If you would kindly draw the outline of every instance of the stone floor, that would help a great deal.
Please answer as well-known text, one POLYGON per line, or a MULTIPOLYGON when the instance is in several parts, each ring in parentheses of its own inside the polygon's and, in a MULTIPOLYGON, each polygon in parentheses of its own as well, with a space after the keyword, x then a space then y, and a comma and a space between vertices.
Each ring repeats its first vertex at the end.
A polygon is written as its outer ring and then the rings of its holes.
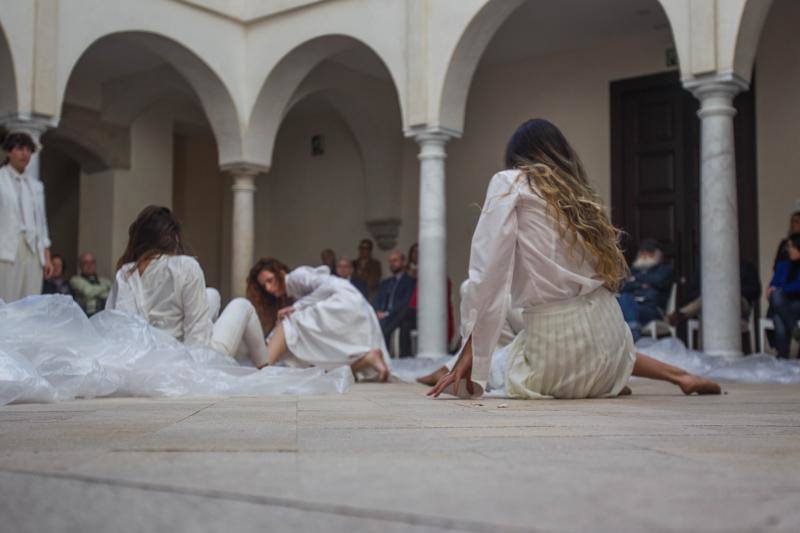
POLYGON ((343 396, 219 399, 107 399, 44 405, 17 405, 0 408, 0 531, 171 531, 564 531, 800 531, 800 386, 728 385, 722 397, 684 397, 672 386, 636 380, 632 398, 581 401, 428 400, 419 386, 399 384, 359 384, 343 396))

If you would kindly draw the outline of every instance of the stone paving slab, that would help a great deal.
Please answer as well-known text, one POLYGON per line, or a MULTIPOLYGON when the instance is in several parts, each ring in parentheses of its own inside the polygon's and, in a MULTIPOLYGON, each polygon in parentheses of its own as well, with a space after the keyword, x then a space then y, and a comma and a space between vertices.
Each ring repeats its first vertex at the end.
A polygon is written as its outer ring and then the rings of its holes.
POLYGON ((347 395, 314 397, 78 400, 59 404, 5 406, 0 411, 0 531, 10 531, 576 531, 800 531, 800 386, 726 385, 726 396, 684 398, 675 387, 636 379, 633 397, 586 401, 430 400, 420 386, 403 384, 357 384, 347 395))

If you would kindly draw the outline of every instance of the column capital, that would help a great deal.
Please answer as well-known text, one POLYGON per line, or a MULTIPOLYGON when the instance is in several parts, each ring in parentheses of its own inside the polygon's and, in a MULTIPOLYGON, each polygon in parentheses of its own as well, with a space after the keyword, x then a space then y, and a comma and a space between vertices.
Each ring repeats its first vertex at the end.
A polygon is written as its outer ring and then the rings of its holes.
POLYGON ((239 177, 249 176, 253 178, 261 173, 267 173, 270 168, 266 165, 248 162, 231 162, 220 165, 220 170, 235 179, 239 177))
POLYGON ((461 137, 462 132, 439 125, 428 126, 430 125, 420 125, 409 128, 404 131, 406 137, 413 137, 418 143, 422 144, 426 142, 446 142, 451 139, 461 137))
POLYGON ((707 97, 712 96, 728 96, 732 97, 743 91, 749 90, 749 84, 745 79, 734 73, 719 73, 715 74, 691 78, 683 80, 683 86, 693 94, 697 98, 702 101, 707 97))
POLYGON ((47 117, 23 113, 0 115, 0 123, 9 133, 16 132, 25 133, 29 135, 33 138, 37 145, 41 146, 40 138, 48 129, 57 127, 59 122, 59 117, 47 117))

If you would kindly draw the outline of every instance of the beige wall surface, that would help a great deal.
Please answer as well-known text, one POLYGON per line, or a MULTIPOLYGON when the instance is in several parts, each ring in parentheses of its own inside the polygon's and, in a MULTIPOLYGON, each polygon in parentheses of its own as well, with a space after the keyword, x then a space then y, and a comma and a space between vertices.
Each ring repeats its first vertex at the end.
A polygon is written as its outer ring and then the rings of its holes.
POLYGON ((189 253, 197 257, 204 270, 207 286, 219 288, 222 280, 221 270, 222 256, 222 204, 224 196, 225 178, 218 169, 216 145, 213 136, 209 133, 176 134, 174 138, 173 201, 174 212, 182 223, 184 243, 189 253))
POLYGON ((760 270, 763 287, 768 285, 772 271, 772 264, 778 243, 787 233, 790 215, 796 202, 800 201, 800 33, 800 2, 793 0, 776 0, 768 16, 757 52, 755 73, 757 145, 760 270))
POLYGON ((256 257, 269 256, 277 257, 291 267, 320 264, 319 254, 323 248, 332 248, 339 255, 353 256, 357 249, 358 240, 367 236, 365 225, 365 184, 360 152, 345 122, 336 113, 322 105, 305 105, 302 101, 286 118, 278 134, 273 167, 268 174, 258 177, 256 200, 256 257), (318 156, 311 156, 311 137, 318 134, 324 135, 325 154, 318 156))
POLYGON ((51 146, 41 152, 41 175, 45 188, 48 219, 48 226, 51 242, 51 253, 62 255, 68 268, 67 275, 76 274, 78 250, 78 229, 80 198, 80 166, 65 153, 51 146))

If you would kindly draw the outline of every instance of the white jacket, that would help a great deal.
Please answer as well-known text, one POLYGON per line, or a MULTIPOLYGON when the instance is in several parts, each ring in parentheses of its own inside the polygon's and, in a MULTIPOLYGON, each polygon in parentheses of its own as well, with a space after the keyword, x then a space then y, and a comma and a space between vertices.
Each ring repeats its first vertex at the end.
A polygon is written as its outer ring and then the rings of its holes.
MULTIPOLYGON (((19 204, 10 166, 6 165, 0 168, 0 261, 15 263, 20 238, 22 238, 22 226, 19 214, 19 204)), ((45 258, 45 249, 51 246, 47 225, 44 192, 43 184, 38 180, 32 180, 34 195, 34 204, 39 262, 44 266, 45 258)))

